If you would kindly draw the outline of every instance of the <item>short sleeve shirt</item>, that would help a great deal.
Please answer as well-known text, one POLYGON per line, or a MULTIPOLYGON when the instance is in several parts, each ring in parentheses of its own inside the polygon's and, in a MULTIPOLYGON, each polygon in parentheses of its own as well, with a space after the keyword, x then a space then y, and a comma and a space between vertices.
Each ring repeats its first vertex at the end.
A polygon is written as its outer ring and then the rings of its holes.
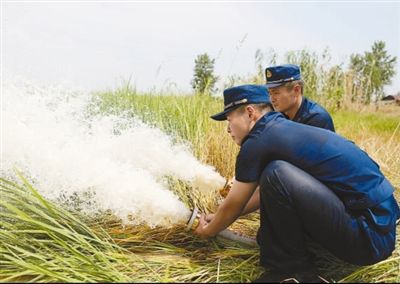
POLYGON ((276 160, 286 161, 308 173, 331 189, 344 203, 347 208, 356 210, 370 208, 377 206, 383 201, 391 197, 394 189, 387 179, 383 176, 377 164, 363 151, 352 142, 331 131, 298 123, 285 119, 283 115, 277 112, 270 112, 258 120, 256 124, 242 143, 236 162, 236 168, 235 179, 241 182, 258 182, 263 171, 269 162, 276 160))

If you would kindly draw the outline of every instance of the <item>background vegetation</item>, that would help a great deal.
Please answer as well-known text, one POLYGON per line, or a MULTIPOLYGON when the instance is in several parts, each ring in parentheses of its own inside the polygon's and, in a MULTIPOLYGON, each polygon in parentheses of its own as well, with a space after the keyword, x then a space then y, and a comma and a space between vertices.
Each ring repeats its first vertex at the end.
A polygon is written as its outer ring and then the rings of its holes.
MULTIPOLYGON (((124 226, 112 215, 93 216, 89 218, 64 209, 57 204, 44 200, 22 175, 18 173, 20 183, 0 179, 0 282, 30 281, 35 282, 235 282, 250 282, 263 272, 258 265, 258 249, 246 247, 221 239, 206 241, 200 240, 179 226, 169 229, 159 228, 151 229, 145 226, 130 227, 124 226)), ((399 199, 400 177, 400 107, 393 105, 366 104, 363 81, 354 81, 356 74, 351 71, 346 71, 340 65, 327 68, 314 52, 304 51, 287 53, 287 62, 301 64, 306 83, 306 95, 324 105, 331 113, 338 133, 353 141, 379 163, 383 172, 396 188, 396 195, 399 199)), ((176 142, 188 144, 198 159, 213 166, 227 179, 233 177, 235 160, 238 148, 226 133, 226 124, 211 120, 209 116, 221 110, 223 103, 221 97, 198 95, 179 96, 168 94, 139 93, 129 84, 116 90, 93 94, 97 112, 117 114, 127 109, 149 124, 162 129, 174 137, 176 142)), ((372 266, 360 267, 349 265, 340 261, 319 247, 311 247, 317 256, 316 261, 323 277, 331 281, 356 282, 400 282, 400 248, 398 242, 394 254, 388 259, 372 266)), ((263 83, 263 67, 266 61, 273 64, 276 57, 272 51, 267 56, 260 51, 256 55, 256 75, 229 78, 226 84, 253 83, 263 83)), ((255 236, 258 226, 258 214, 252 214, 238 220, 232 228, 251 236, 255 236)), ((186 196, 191 189, 176 181, 172 181, 171 188, 188 206, 192 205, 186 196)), ((214 210, 221 198, 217 194, 207 200, 197 200, 205 212, 214 210)), ((322 58, 328 58, 327 52, 322 58)))

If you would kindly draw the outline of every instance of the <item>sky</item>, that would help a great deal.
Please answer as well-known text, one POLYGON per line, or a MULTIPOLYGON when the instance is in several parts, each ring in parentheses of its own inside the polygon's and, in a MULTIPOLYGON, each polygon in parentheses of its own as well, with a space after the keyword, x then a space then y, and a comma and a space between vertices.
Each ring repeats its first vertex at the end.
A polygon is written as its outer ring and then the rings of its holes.
POLYGON ((383 40, 390 55, 397 56, 396 74, 391 85, 384 89, 390 94, 400 91, 400 2, 396 1, 272 1, 123 1, 7 1, 1 0, 1 43, 2 79, 7 80, 27 80, 44 84, 60 84, 87 90, 98 90, 113 89, 129 82, 139 90, 175 90, 179 92, 191 91, 190 81, 193 77, 194 60, 198 54, 207 53, 215 59, 215 73, 223 80, 232 75, 244 75, 255 72, 255 53, 258 48, 265 53, 273 50, 279 55, 277 64, 284 64, 284 53, 304 49, 321 54, 327 47, 331 56, 331 63, 348 66, 350 54, 361 54, 370 49, 374 41, 383 40))

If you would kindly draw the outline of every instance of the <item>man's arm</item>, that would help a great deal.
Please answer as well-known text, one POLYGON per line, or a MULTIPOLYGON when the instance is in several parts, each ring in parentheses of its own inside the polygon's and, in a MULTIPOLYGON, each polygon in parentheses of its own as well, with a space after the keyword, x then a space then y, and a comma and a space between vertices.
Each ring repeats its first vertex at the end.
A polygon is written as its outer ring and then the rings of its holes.
POLYGON ((203 214, 200 219, 199 225, 194 232, 202 238, 206 238, 213 237, 233 223, 242 213, 244 209, 253 195, 257 186, 257 182, 249 183, 243 183, 235 180, 231 189, 228 195, 222 204, 218 208, 216 212, 214 217, 210 223, 207 223, 205 219, 205 215, 203 214))
MULTIPOLYGON (((258 185, 255 191, 242 212, 241 215, 242 216, 246 215, 255 211, 259 209, 260 205, 259 187, 258 185)), ((235 180, 234 176, 228 183, 228 184, 224 189, 220 191, 221 196, 226 197, 235 180)), ((209 222, 214 218, 215 214, 208 214, 206 217, 207 222, 209 222)))
MULTIPOLYGON (((253 212, 259 209, 260 205, 259 186, 258 186, 249 200, 246 205, 241 214, 241 216, 244 216, 253 212)), ((206 220, 207 222, 211 222, 212 220, 215 216, 216 215, 212 213, 206 215, 206 220)))
POLYGON ((259 186, 257 186, 257 187, 253 194, 246 205, 241 214, 241 216, 243 216, 253 212, 259 209, 260 205, 260 199, 259 186))

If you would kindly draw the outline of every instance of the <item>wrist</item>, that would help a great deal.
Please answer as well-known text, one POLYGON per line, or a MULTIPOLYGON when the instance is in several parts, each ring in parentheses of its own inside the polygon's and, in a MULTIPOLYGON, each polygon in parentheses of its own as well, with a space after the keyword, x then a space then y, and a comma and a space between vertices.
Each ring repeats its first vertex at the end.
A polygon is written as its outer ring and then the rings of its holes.
POLYGON ((205 226, 204 227, 204 231, 205 235, 209 238, 212 238, 216 236, 218 232, 214 232, 212 225, 211 227, 210 224, 212 223, 210 223, 205 226))

